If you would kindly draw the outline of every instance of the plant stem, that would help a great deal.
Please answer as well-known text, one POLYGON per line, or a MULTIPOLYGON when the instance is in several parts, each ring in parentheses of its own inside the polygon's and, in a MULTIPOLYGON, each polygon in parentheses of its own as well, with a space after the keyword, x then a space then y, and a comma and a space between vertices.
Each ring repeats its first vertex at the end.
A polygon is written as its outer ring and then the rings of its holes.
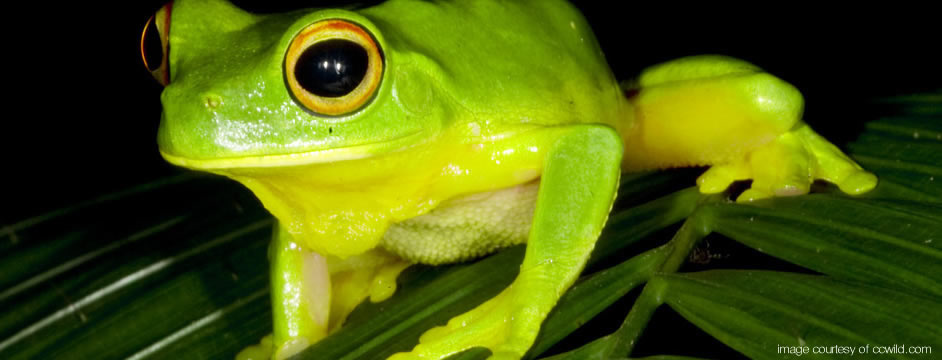
MULTIPOLYGON (((608 355, 609 358, 625 356, 629 356, 641 334, 658 306, 662 304, 662 295, 665 287, 660 283, 653 284, 649 282, 642 291, 622 325, 612 336, 614 342, 608 355)), ((670 248, 670 253, 665 260, 659 265, 658 273, 675 273, 685 261, 689 253, 700 239, 706 236, 709 232, 701 220, 700 211, 695 211, 691 216, 687 218, 681 227, 671 240, 664 247, 670 248)))

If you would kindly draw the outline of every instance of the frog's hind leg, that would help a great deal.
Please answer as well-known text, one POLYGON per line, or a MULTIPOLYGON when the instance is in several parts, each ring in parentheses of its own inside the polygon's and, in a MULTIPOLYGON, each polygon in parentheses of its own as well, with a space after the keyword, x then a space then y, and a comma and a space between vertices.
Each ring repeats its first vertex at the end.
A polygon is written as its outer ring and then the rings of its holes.
POLYGON ((411 264, 381 249, 375 249, 362 254, 343 259, 322 256, 315 252, 305 249, 286 232, 278 227, 270 248, 271 268, 271 291, 273 310, 273 333, 271 337, 267 337, 258 345, 250 346, 237 355, 238 360, 259 359, 283 359, 294 355, 325 337, 331 332, 339 329, 348 314, 368 296, 374 303, 384 300, 396 291, 396 276, 411 264))
POLYGON ((670 167, 724 164, 738 160, 796 126, 800 121, 803 110, 803 98, 796 88, 749 63, 736 59, 718 56, 694 56, 675 60, 645 69, 634 83, 629 85, 632 122, 630 129, 621 134, 626 147, 622 166, 627 170, 653 169, 670 167))
POLYGON ((747 62, 722 56, 696 56, 676 60, 652 67, 644 71, 636 82, 630 85, 628 124, 621 133, 626 148, 622 169, 633 170, 686 166, 713 166, 697 180, 702 193, 723 192, 733 181, 753 179, 752 187, 738 197, 739 202, 774 196, 800 195, 808 192, 811 184, 817 178, 837 184, 845 193, 858 194, 869 191, 876 185, 877 179, 816 133, 802 121, 803 97, 795 87, 747 62))

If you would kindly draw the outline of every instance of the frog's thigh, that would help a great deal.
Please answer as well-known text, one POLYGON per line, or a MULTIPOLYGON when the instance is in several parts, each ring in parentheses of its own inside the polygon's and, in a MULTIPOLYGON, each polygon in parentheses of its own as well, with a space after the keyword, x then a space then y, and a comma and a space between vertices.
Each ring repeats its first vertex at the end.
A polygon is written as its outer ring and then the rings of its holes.
POLYGON ((747 154, 792 129, 800 122, 803 105, 803 99, 799 91, 791 85, 745 62, 727 57, 704 56, 680 59, 645 70, 640 77, 636 94, 629 99, 634 111, 634 124, 623 136, 626 146, 624 166, 627 170, 722 164, 743 158, 747 154))

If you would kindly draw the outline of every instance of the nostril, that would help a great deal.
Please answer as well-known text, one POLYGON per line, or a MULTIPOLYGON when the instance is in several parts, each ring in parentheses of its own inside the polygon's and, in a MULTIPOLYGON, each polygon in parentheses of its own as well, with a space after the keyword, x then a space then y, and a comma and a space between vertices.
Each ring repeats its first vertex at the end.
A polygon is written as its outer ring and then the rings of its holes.
POLYGON ((214 109, 222 105, 222 99, 219 95, 209 94, 211 95, 206 95, 203 102, 206 107, 210 109, 214 109))

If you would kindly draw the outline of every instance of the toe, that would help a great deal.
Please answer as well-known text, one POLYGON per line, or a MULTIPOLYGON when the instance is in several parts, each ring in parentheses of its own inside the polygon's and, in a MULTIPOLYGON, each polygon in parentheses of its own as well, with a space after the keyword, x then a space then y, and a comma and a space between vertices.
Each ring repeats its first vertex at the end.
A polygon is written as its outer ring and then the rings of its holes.
POLYGON ((751 172, 748 165, 745 161, 730 164, 716 165, 710 168, 697 179, 700 192, 704 194, 709 194, 718 193, 726 190, 734 181, 747 179, 751 177, 751 172))
POLYGON ((837 183, 840 189, 847 194, 858 195, 870 191, 876 186, 878 181, 876 176, 868 171, 858 170, 837 183))
POLYGON ((435 342, 445 337, 453 331, 453 330, 446 326, 439 326, 430 329, 424 332, 420 337, 419 342, 422 343, 430 343, 435 342))
POLYGON ((400 352, 400 353, 393 354, 393 355, 386 359, 389 360, 421 360, 421 357, 411 353, 406 353, 400 352))
POLYGON ((738 196, 736 200, 737 202, 742 203, 769 198, 773 196, 771 193, 761 191, 760 189, 750 188, 738 196))
POLYGON ((843 192, 854 195, 871 191, 877 184, 877 179, 875 175, 862 169, 862 168, 835 146, 806 126, 796 130, 796 136, 800 137, 804 144, 813 155, 817 164, 814 178, 825 180, 836 184, 843 192))

